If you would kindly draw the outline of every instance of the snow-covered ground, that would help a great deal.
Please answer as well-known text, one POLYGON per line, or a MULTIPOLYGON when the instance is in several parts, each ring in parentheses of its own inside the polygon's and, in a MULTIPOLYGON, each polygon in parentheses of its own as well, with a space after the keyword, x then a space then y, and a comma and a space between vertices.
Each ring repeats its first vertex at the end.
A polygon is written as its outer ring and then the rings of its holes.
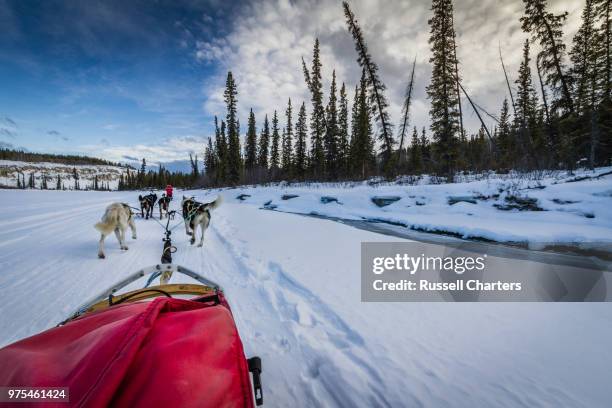
MULTIPOLYGON (((360 303, 360 242, 397 240, 330 221, 259 209, 257 199, 273 191, 262 189, 261 195, 252 190, 251 202, 234 199, 240 190, 224 191, 225 203, 214 212, 203 249, 190 246, 181 226, 172 234, 178 250, 173 261, 193 269, 222 284, 228 296, 248 355, 261 355, 264 366, 263 380, 266 406, 385 407, 443 406, 532 407, 608 407, 612 398, 609 377, 612 360, 609 344, 612 339, 612 307, 608 304, 492 303, 360 303)), ((125 201, 135 205, 137 193, 0 190, 1 208, 0 221, 0 346, 48 328, 67 317, 79 304, 139 268, 159 262, 162 228, 154 221, 137 219, 138 240, 128 240, 129 251, 121 252, 113 236, 107 240, 105 261, 96 257, 98 236, 93 226, 111 201, 125 201)), ((364 187, 358 187, 339 198, 345 209, 364 187)), ((210 192, 194 191, 185 193, 205 201, 215 197, 210 192)), ((322 189, 309 196, 314 205, 326 191, 322 189)), ((410 198, 410 186, 400 189, 406 204, 410 198)), ((605 178, 592 192, 606 191, 605 178)), ((607 216, 594 207, 596 220, 607 216)), ((588 194, 576 192, 582 202, 588 194)), ((292 202, 273 197, 275 203, 292 202)), ((178 199, 171 204, 178 209, 178 199)))
POLYGON ((400 224, 424 231, 448 233, 466 238, 477 238, 503 242, 515 242, 528 243, 536 247, 540 244, 579 243, 584 247, 606 243, 612 244, 612 179, 611 168, 600 168, 594 172, 580 171, 571 176, 561 173, 535 176, 507 175, 494 175, 452 184, 429 184, 426 179, 418 181, 416 185, 389 183, 373 185, 367 183, 349 184, 299 184, 294 186, 283 184, 266 187, 239 188, 228 192, 233 198, 241 196, 244 202, 280 211, 320 215, 350 219, 381 220, 400 224), (398 200, 381 208, 372 201, 378 199, 398 200), (326 197, 338 200, 325 203, 326 197))
POLYGON ((108 183, 108 186, 112 191, 117 189, 120 176, 126 173, 127 169, 123 167, 104 165, 69 165, 57 163, 39 162, 26 162, 18 161, 0 160, 0 186, 17 187, 17 177, 24 177, 27 184, 30 174, 34 174, 35 187, 39 189, 45 176, 49 189, 56 189, 58 175, 64 189, 73 189, 75 185, 74 174, 75 169, 79 178, 80 189, 84 190, 93 188, 94 182, 94 177, 97 176, 100 185, 108 183))

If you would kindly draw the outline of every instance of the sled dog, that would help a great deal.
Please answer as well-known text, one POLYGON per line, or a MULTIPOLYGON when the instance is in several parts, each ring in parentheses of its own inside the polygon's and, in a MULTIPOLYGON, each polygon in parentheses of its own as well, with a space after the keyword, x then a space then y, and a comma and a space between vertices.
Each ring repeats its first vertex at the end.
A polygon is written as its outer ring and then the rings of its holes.
POLYGON ((104 249, 104 241, 107 235, 109 235, 114 231, 122 250, 129 250, 125 242, 125 231, 129 225, 132 232, 132 239, 136 239, 136 230, 131 209, 128 204, 122 203, 113 203, 107 207, 101 221, 94 225, 95 227, 101 234, 99 243, 98 258, 105 258, 104 249))
POLYGON ((172 199, 164 194, 161 197, 158 202, 160 215, 160 221, 163 217, 163 212, 165 212, 167 217, 168 216, 169 206, 171 200, 172 199))
POLYGON ((201 238, 198 247, 202 247, 204 240, 204 234, 210 223, 211 217, 210 211, 217 208, 222 203, 222 197, 218 196, 215 200, 209 203, 201 203, 196 201, 194 197, 188 198, 183 195, 182 204, 182 211, 187 235, 192 236, 190 241, 193 246, 196 239, 196 229, 199 224, 201 231, 201 238))
POLYGON ((140 194, 138 198, 140 203, 141 209, 141 216, 146 219, 153 216, 154 206, 157 200, 157 195, 153 193, 143 196, 140 194))

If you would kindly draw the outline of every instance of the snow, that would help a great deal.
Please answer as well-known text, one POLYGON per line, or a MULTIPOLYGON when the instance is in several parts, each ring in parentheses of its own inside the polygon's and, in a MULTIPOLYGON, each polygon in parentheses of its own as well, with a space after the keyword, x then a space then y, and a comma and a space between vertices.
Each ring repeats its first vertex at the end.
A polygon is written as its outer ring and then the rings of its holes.
POLYGON ((57 163, 43 162, 26 162, 18 161, 0 160, 0 186, 16 187, 18 174, 24 175, 27 184, 29 175, 33 172, 35 179, 35 184, 37 188, 41 185, 43 176, 47 176, 48 189, 56 189, 58 174, 66 189, 72 189, 74 186, 73 172, 75 168, 79 176, 80 189, 92 188, 94 181, 94 177, 97 175, 99 183, 108 183, 110 190, 117 190, 120 175, 126 173, 127 169, 122 167, 107 165, 69 165, 57 163))
MULTIPOLYGON (((241 194, 250 195, 242 202, 281 211, 304 214, 314 214, 347 219, 357 219, 380 220, 399 224, 424 231, 448 233, 466 238, 474 238, 505 242, 519 242, 533 245, 544 243, 579 243, 583 246, 589 244, 612 243, 612 213, 609 209, 612 199, 612 174, 578 182, 567 182, 574 178, 560 173, 533 179, 518 175, 496 176, 450 184, 427 184, 405 185, 394 183, 371 185, 367 183, 349 184, 307 184, 248 187, 227 191, 234 198, 241 194), (513 203, 513 197, 533 199, 541 211, 500 210, 497 206, 506 206, 513 203), (371 201, 375 198, 401 197, 399 201, 380 208, 371 201), (470 199, 477 202, 471 203, 464 201, 449 205, 450 198, 470 199), (338 202, 322 203, 321 197, 337 198, 338 202), (288 200, 281 199, 284 194, 299 196, 288 200)), ((610 172, 612 168, 600 168, 596 173, 578 172, 575 177, 587 175, 594 176, 610 172)))
MULTIPOLYGON (((199 272, 224 286, 248 355, 262 356, 265 405, 271 407, 304 406, 346 407, 461 406, 576 406, 607 407, 612 396, 609 379, 612 355, 609 351, 612 311, 608 304, 485 303, 361 303, 360 298, 360 243, 364 241, 393 241, 398 240, 326 220, 258 209, 266 197, 285 210, 334 209, 342 216, 355 217, 372 214, 403 217, 410 208, 399 210, 414 194, 441 208, 444 195, 457 193, 452 186, 423 186, 413 193, 410 186, 377 187, 379 195, 402 194, 401 201, 380 209, 366 207, 359 193, 368 197, 373 187, 360 186, 349 189, 326 187, 240 189, 224 191, 224 204, 214 211, 203 249, 191 246, 180 225, 172 236, 178 249, 173 261, 199 272), (337 195, 341 203, 320 204, 320 195, 337 195), (296 192, 300 197, 285 201, 279 199, 279 192, 296 192), (253 195, 243 202, 233 199, 243 190, 253 195)), ((96 258, 98 236, 93 227, 109 203, 122 200, 136 206, 136 192, 101 192, 0 190, 4 210, 0 214, 0 346, 53 326, 82 303, 128 274, 159 261, 162 231, 155 221, 137 218, 138 240, 128 240, 129 251, 121 252, 113 236, 107 240, 105 261, 96 258)), ((599 219, 607 219, 594 192, 610 191, 609 181, 602 179, 587 187, 559 185, 561 196, 593 201, 587 209, 599 219)), ((464 217, 468 203, 458 203, 448 219, 464 217)), ((201 201, 212 200, 217 192, 191 191, 201 201)), ((580 225, 595 228, 582 216, 572 234, 581 234, 580 225)), ((428 222, 435 222, 435 210, 424 207, 419 216, 431 215, 428 222)), ((560 219, 579 216, 560 211, 560 219)), ((178 209, 179 199, 171 204, 178 209)), ((485 222, 479 228, 489 230, 485 222)))

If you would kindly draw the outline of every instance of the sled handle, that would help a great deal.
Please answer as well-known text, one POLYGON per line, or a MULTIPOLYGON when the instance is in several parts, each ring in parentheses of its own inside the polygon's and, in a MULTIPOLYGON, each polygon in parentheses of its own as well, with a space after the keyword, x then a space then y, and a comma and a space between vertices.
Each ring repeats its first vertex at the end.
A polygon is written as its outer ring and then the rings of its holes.
POLYGON ((218 291, 222 290, 220 285, 187 268, 174 264, 157 264, 159 265, 152 266, 142 269, 126 278, 82 305, 66 319, 56 326, 60 326, 82 315, 93 305, 101 301, 108 299, 110 295, 114 295, 118 291, 129 284, 147 275, 159 272, 177 272, 188 276, 198 281, 202 284, 218 291))
POLYGON ((256 406, 260 406, 263 405, 263 399, 261 379, 260 374, 261 376, 262 368, 261 358, 257 356, 247 359, 248 365, 248 370, 252 373, 253 377, 253 383, 255 399, 256 406))

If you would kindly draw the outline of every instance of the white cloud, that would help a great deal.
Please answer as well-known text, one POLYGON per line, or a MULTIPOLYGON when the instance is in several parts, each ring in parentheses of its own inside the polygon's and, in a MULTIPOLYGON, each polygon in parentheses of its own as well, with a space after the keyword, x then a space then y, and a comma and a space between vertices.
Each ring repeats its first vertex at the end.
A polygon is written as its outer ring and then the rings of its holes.
POLYGON ((144 158, 150 163, 169 162, 187 160, 189 153, 197 154, 199 158, 201 158, 207 138, 199 136, 181 136, 179 137, 171 137, 157 144, 116 145, 110 145, 104 138, 98 145, 91 145, 81 146, 80 150, 87 154, 105 158, 105 159, 118 162, 122 162, 126 161, 126 157, 134 157, 140 160, 144 158))
MULTIPOLYGON (((248 111, 252 106, 260 126, 265 112, 270 116, 275 108, 283 113, 289 96, 295 106, 306 100, 308 107, 310 99, 304 83, 301 65, 302 56, 309 64, 315 35, 320 39, 326 91, 327 93, 332 69, 336 70, 340 82, 346 82, 350 97, 360 74, 352 40, 346 29, 341 4, 334 0, 306 1, 273 0, 253 2, 243 7, 241 15, 232 19, 233 30, 229 35, 206 42, 197 42, 196 56, 202 61, 216 63, 222 72, 215 78, 209 78, 204 87, 208 97, 203 106, 210 115, 224 116, 223 93, 226 71, 231 69, 237 80, 239 92, 238 98, 243 132, 248 111)), ((430 75, 429 27, 427 23, 431 13, 429 2, 412 0, 358 0, 350 3, 361 25, 371 53, 379 66, 382 79, 387 84, 393 122, 399 124, 403 93, 409 77, 412 60, 417 55, 416 84, 411 125, 428 126, 429 103, 425 91, 430 75)), ((502 48, 506 65, 511 77, 516 77, 525 35, 520 29, 519 19, 523 11, 523 2, 518 0, 455 0, 455 22, 458 38, 458 54, 461 62, 460 71, 466 89, 477 103, 493 113, 497 113, 507 92, 498 54, 498 44, 502 48)), ((555 10, 567 9, 570 13, 565 32, 568 42, 577 29, 582 4, 580 0, 550 1, 555 10)), ((466 125, 473 133, 479 126, 477 118, 464 100, 466 125)))

